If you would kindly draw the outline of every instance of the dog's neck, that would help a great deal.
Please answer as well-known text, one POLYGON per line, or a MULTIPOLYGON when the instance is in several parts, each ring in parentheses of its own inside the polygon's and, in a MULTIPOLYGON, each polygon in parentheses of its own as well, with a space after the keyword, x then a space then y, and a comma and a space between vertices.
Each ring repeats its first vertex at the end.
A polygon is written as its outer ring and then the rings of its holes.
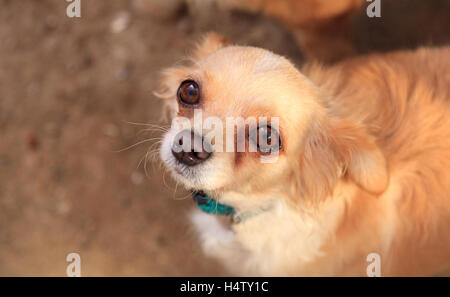
MULTIPOLYGON (((211 197, 207 194, 201 191, 199 192, 194 192, 193 195, 194 201, 201 210, 209 214, 227 216, 231 217, 234 223, 240 223, 272 209, 275 201, 275 195, 273 198, 259 199, 255 200, 255 195, 244 194, 236 192, 228 192, 224 194, 211 197)), ((263 197, 268 197, 268 195, 263 195, 263 197)))

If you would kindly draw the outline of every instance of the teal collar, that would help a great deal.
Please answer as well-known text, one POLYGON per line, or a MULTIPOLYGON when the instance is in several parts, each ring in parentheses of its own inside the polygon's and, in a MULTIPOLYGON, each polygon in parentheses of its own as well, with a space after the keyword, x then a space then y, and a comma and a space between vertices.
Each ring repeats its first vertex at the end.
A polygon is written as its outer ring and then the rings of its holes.
POLYGON ((209 197, 202 191, 193 192, 193 198, 199 208, 203 211, 209 214, 217 215, 232 216, 234 223, 239 223, 249 218, 257 215, 270 209, 271 207, 262 208, 257 211, 253 212, 247 212, 237 213, 233 207, 225 204, 218 203, 216 200, 209 197))
POLYGON ((227 216, 236 214, 235 213, 235 211, 233 207, 223 204, 219 203, 215 200, 207 196, 203 191, 198 191, 200 192, 193 192, 193 198, 199 208, 205 212, 209 214, 219 215, 223 215, 227 216))

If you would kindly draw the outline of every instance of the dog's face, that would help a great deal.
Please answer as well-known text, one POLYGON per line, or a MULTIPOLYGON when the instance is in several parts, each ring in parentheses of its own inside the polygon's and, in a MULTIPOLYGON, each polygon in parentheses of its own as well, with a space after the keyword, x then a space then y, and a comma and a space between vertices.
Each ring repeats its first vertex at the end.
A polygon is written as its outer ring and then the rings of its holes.
POLYGON ((311 120, 321 107, 317 104, 317 90, 285 59, 262 49, 247 47, 225 46, 222 40, 214 35, 208 37, 197 50, 196 60, 192 66, 171 69, 166 80, 166 92, 174 104, 176 114, 169 132, 165 135, 161 150, 162 159, 172 172, 174 177, 190 188, 208 190, 223 190, 251 185, 258 188, 277 183, 289 170, 289 156, 299 149, 300 140, 309 128, 311 120), (192 135, 216 146, 212 152, 174 152, 174 146, 181 144, 178 137, 183 130, 188 139, 192 135), (211 137, 211 129, 198 129, 194 123, 195 114, 201 114, 204 125, 212 117, 221 122, 222 137, 211 137), (191 123, 191 131, 180 123, 187 120, 191 123), (244 125, 231 125, 233 120, 244 120, 244 125), (266 138, 266 144, 259 143, 259 137, 266 138), (238 134, 245 137, 239 139, 238 134), (229 137, 230 130, 233 135, 229 137))
POLYGON ((268 188, 284 188, 288 191, 303 191, 303 195, 321 195, 347 167, 344 156, 332 151, 330 137, 324 134, 331 129, 323 123, 326 113, 319 90, 285 59, 266 50, 249 47, 228 46, 222 37, 212 33, 200 44, 195 52, 192 65, 167 69, 163 83, 164 91, 157 95, 166 99, 174 112, 171 128, 165 136, 161 148, 161 157, 176 179, 190 189, 222 192, 227 190, 240 191, 264 191, 268 188), (313 150, 320 154, 315 157, 313 150), (314 157, 319 158, 316 165, 314 157))

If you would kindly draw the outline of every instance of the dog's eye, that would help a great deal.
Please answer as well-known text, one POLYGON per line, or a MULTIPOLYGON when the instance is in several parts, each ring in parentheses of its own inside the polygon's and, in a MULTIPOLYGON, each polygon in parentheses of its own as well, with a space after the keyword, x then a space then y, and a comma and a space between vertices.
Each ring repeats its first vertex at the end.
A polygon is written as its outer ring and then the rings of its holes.
POLYGON ((190 105, 197 105, 200 99, 200 92, 198 84, 194 81, 190 80, 186 80, 181 83, 177 93, 179 99, 183 104, 190 105))
POLYGON ((269 126, 260 126, 257 131, 257 138, 255 142, 258 149, 261 153, 269 153, 277 151, 282 148, 281 147, 281 139, 279 134, 277 130, 273 129, 269 126))

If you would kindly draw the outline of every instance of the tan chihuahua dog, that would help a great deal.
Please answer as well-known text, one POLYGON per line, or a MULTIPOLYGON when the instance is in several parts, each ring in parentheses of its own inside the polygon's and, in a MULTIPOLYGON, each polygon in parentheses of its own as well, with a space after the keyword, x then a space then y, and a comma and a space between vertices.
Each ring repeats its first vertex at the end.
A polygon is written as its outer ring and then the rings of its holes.
MULTIPOLYGON (((368 255, 376 255, 380 275, 433 275, 450 265, 450 53, 450 48, 434 48, 355 58, 327 68, 316 65, 306 65, 300 72, 286 59, 263 49, 231 45, 224 37, 210 33, 193 52, 191 64, 167 69, 158 96, 165 99, 174 116, 171 129, 165 136, 161 149, 161 157, 176 179, 194 192, 194 197, 201 209, 192 213, 192 220, 199 234, 205 253, 219 260, 233 273, 239 275, 295 276, 312 275, 366 275, 369 266, 368 255), (194 122, 195 110, 201 110, 203 118, 214 117, 226 122, 227 117, 280 119, 276 127, 257 122, 255 130, 266 137, 270 152, 278 152, 273 162, 261 162, 261 157, 268 153, 259 142, 246 137, 246 150, 237 152, 211 151, 202 147, 180 152, 174 149, 183 143, 176 136, 183 132, 176 123, 181 119, 194 122), (216 214, 225 214, 234 219, 228 228, 223 225, 216 214), (208 208, 212 202, 216 212, 208 208)), ((193 128, 187 132, 192 140, 209 138, 204 131, 193 128)), ((249 136, 251 128, 245 128, 244 136, 249 136)), ((231 130, 238 134, 239 127, 231 130)))

